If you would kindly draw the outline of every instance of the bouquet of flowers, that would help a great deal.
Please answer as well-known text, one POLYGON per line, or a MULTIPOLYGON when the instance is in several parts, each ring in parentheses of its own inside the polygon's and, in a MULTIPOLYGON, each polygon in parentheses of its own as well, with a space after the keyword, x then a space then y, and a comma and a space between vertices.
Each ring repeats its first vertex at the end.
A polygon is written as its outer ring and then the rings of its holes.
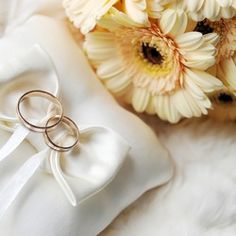
POLYGON ((68 17, 73 23, 84 35, 84 49, 89 60, 96 71, 98 77, 106 87, 110 91, 118 98, 132 105, 137 112, 145 112, 159 117, 172 123, 176 123, 183 118, 199 117, 208 114, 208 110, 218 110, 218 114, 231 118, 235 117, 233 110, 226 107, 232 107, 236 93, 236 0, 64 0, 64 6, 68 17))

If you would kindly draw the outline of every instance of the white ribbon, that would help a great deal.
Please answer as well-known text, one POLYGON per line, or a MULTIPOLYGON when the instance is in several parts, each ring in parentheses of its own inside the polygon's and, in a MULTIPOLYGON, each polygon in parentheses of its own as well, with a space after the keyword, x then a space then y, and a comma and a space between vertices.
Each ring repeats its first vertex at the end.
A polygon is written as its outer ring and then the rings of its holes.
POLYGON ((27 161, 24 164, 17 172, 3 189, 0 193, 0 219, 4 214, 15 199, 24 186, 29 180, 38 168, 46 156, 45 155, 47 151, 48 153, 48 149, 46 149, 34 155, 27 161))
POLYGON ((5 144, 0 150, 0 162, 4 160, 7 157, 22 143, 30 132, 28 129, 23 126, 19 125, 9 139, 5 144))
POLYGON ((68 184, 65 179, 63 175, 63 173, 60 164, 60 153, 55 151, 52 151, 50 157, 50 164, 52 172, 59 185, 62 189, 72 206, 76 206, 77 205, 77 201, 75 196, 73 192, 68 184))

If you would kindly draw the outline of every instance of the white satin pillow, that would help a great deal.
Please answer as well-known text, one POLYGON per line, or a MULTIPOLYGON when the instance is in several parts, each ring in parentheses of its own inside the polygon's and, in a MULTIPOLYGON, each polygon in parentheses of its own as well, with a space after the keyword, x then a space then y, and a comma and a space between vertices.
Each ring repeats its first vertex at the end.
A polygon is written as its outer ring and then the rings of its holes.
MULTIPOLYGON (((38 54, 34 52, 22 57, 24 53, 33 48, 36 43, 50 55, 58 73, 61 90, 61 98, 66 114, 74 120, 78 125, 85 124, 92 126, 104 126, 117 133, 124 139, 131 148, 128 155, 123 161, 122 165, 117 174, 111 183, 102 190, 75 207, 68 204, 54 178, 45 171, 38 171, 24 187, 0 222, 0 234, 6 236, 23 236, 27 235, 40 236, 63 236, 67 235, 74 236, 94 236, 103 230, 121 211, 149 189, 160 185, 168 181, 172 175, 173 167, 167 153, 151 130, 139 119, 119 106, 111 96, 103 87, 97 79, 92 71, 79 47, 74 41, 66 26, 66 22, 58 17, 47 17, 47 11, 39 11, 41 15, 33 15, 37 8, 26 7, 30 4, 38 5, 40 9, 50 8, 49 2, 28 0, 21 2, 25 4, 21 9, 27 17, 18 24, 11 23, 11 27, 6 27, 6 31, 0 42, 0 85, 3 92, 11 81, 23 81, 28 79, 35 78, 35 82, 47 87, 50 83, 51 73, 34 73, 41 67, 38 58, 38 54), (28 8, 33 11, 26 14, 28 8)), ((5 185, 16 171, 36 150, 40 150, 41 146, 37 147, 37 139, 33 136, 29 138, 32 144, 25 142, 11 155, 12 158, 0 163, 0 177, 1 187, 5 185)), ((72 178, 79 170, 79 154, 68 157, 66 163, 62 163, 66 179, 77 196, 84 183, 77 178, 72 178)), ((6 131, 1 131, 1 140, 2 144, 10 137, 6 131)), ((0 109, 9 115, 8 109, 3 108, 6 103, 1 103, 0 109)), ((53 7, 56 1, 52 1, 53 7)), ((108 148, 103 142, 104 148, 108 148)))
MULTIPOLYGON (((23 126, 16 114, 16 108, 19 97, 27 91, 34 89, 40 89, 50 92, 56 96, 59 94, 59 87, 58 78, 54 67, 48 55, 38 46, 15 55, 14 59, 9 60, 5 59, 1 72, 0 91, 1 102, 0 103, 0 129, 13 133, 0 149, 0 163, 8 162, 7 169, 11 169, 11 165, 19 161, 10 158, 12 153, 26 140, 38 150, 36 154, 28 157, 26 161, 20 166, 6 183, 0 181, 1 186, 0 191, 0 221, 19 194, 24 187, 38 170, 40 166, 49 173, 54 176, 65 196, 72 206, 76 206, 101 190, 111 182, 121 167, 128 154, 130 148, 126 141, 116 133, 108 128, 100 126, 89 126, 80 124, 79 131, 80 135, 79 140, 79 147, 68 153, 60 153, 50 149, 46 144, 42 135, 32 132, 23 126), (75 190, 71 189, 69 182, 76 182, 75 190)), ((39 113, 47 114, 48 108, 39 98, 37 103, 34 99, 34 103, 29 103, 39 113)), ((62 137, 65 138, 65 131, 62 137)))

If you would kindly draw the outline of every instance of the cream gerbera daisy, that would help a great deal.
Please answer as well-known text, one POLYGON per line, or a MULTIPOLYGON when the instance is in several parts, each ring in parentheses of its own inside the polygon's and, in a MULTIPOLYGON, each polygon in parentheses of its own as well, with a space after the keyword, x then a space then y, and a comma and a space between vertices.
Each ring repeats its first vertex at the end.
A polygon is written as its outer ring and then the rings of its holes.
POLYGON ((182 117, 198 117, 203 114, 207 114, 207 108, 211 108, 211 102, 205 94, 221 88, 222 83, 213 76, 203 71, 215 63, 215 47, 205 40, 201 33, 197 32, 192 32, 184 33, 185 29, 182 26, 183 20, 176 22, 171 19, 168 22, 162 23, 161 29, 157 22, 150 22, 150 27, 137 27, 136 23, 134 22, 124 14, 112 8, 109 12, 99 23, 99 27, 93 32, 86 35, 84 46, 88 56, 96 69, 97 75, 111 92, 125 99, 128 103, 132 103, 134 109, 138 112, 146 112, 150 114, 158 114, 160 118, 175 123, 179 121, 182 117))
POLYGON ((212 97, 216 99, 214 100, 213 101, 213 107, 214 111, 210 112, 210 116, 214 117, 216 119, 224 121, 227 120, 235 120, 236 118, 236 110, 235 108, 236 100, 236 51, 235 51, 233 56, 228 56, 230 57, 221 60, 214 66, 216 67, 211 68, 211 71, 215 71, 211 74, 215 74, 224 84, 225 88, 223 92, 224 96, 219 96, 222 94, 216 94, 212 97), (218 103, 217 101, 216 97, 217 99, 218 97, 218 103))
POLYGON ((236 17, 234 17, 230 19, 223 19, 223 18, 218 21, 211 21, 206 19, 202 21, 198 22, 194 30, 202 33, 205 35, 208 33, 216 32, 219 36, 219 41, 217 45, 217 52, 218 50, 217 57, 217 62, 227 59, 232 56, 236 50, 236 17))
POLYGON ((216 75, 225 85, 228 88, 236 95, 236 76, 235 78, 236 72, 236 17, 233 18, 228 20, 224 19, 222 19, 219 21, 210 23, 209 25, 213 30, 215 32, 220 36, 220 40, 216 46, 218 50, 216 67, 216 75))
POLYGON ((189 13, 192 18, 196 21, 199 21, 204 19, 207 18, 211 20, 217 20, 221 18, 229 18, 233 17, 236 13, 234 8, 235 0, 180 0, 182 1, 185 8, 189 13))
POLYGON ((216 46, 218 51, 217 56, 217 62, 213 68, 211 68, 211 73, 220 79, 225 85, 227 87, 236 94, 236 77, 235 79, 236 71, 236 17, 230 19, 220 19, 222 20, 211 22, 213 21, 206 20, 199 22, 195 28, 195 30, 203 33, 208 37, 207 33, 212 32, 216 32, 219 36, 219 40, 216 46))
POLYGON ((236 103, 235 94, 236 96, 236 48, 236 17, 230 19, 222 19, 213 22, 209 20, 205 20, 198 23, 194 29, 205 34, 206 39, 210 33, 214 32, 219 35, 219 40, 216 46, 218 51, 217 56, 217 61, 215 65, 209 69, 210 73, 220 79, 225 85, 224 89, 213 94, 211 98, 213 105, 213 110, 209 114, 213 117, 219 120, 225 121, 226 120, 236 120, 236 109, 234 108, 236 103))
POLYGON ((63 5, 66 11, 68 18, 74 23, 75 27, 80 28, 81 32, 85 34, 92 30, 95 26, 97 22, 102 16, 106 14, 111 7, 116 4, 118 8, 119 8, 125 12, 129 15, 131 19, 142 25, 146 25, 148 22, 148 16, 146 10, 147 6, 146 5, 146 0, 64 0, 63 5))

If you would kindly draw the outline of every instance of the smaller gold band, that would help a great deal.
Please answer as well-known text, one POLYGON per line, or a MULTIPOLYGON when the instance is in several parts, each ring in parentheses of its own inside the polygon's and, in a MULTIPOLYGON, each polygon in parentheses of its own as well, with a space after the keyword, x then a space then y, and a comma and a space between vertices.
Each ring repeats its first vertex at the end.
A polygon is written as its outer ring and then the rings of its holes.
POLYGON ((54 119, 58 119, 58 121, 60 117, 56 116, 55 117, 51 117, 47 122, 45 131, 44 135, 46 144, 51 148, 57 151, 61 152, 65 152, 70 150, 74 147, 79 143, 79 130, 76 124, 69 118, 65 116, 63 116, 60 122, 61 123, 63 123, 69 126, 71 130, 70 129, 70 133, 74 134, 73 135, 75 140, 71 145, 67 146, 61 146, 55 143, 50 136, 50 132, 48 124, 54 119))

